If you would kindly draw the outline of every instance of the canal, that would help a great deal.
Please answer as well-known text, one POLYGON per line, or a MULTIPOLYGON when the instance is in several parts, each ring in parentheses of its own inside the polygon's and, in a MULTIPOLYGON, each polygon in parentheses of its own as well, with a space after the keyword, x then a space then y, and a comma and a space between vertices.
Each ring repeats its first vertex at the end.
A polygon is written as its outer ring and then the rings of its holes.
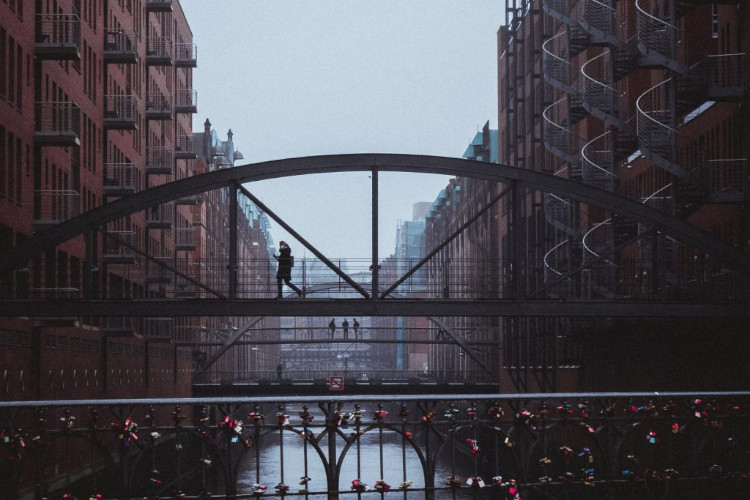
MULTIPOLYGON (((360 493, 362 497, 373 498, 385 492, 382 482, 389 486, 392 493, 406 485, 408 486, 397 493, 408 499, 425 499, 425 478, 420 459, 414 449, 404 442, 401 433, 388 429, 370 428, 356 439, 356 428, 352 425, 341 429, 348 438, 336 436, 336 460, 340 461, 339 492, 353 495, 360 493), (356 483, 362 485, 359 493, 355 487, 356 483)), ((258 485, 265 485, 265 495, 276 495, 280 484, 288 486, 287 494, 298 494, 321 500, 326 497, 327 481, 323 459, 313 445, 296 432, 285 429, 281 434, 277 431, 263 435, 240 461, 238 476, 238 494, 258 493, 258 485)), ((450 449, 446 447, 446 452, 436 461, 435 486, 445 488, 449 477, 463 478, 461 483, 471 476, 471 461, 456 460, 450 449)), ((437 491, 435 498, 440 499, 454 498, 454 491, 437 491)), ((326 460, 328 452, 328 438, 324 437, 319 443, 326 460)), ((285 411, 288 415, 296 415, 302 408, 288 406, 285 411)), ((325 421, 322 413, 317 414, 311 409, 315 422, 325 421)), ((311 425, 309 430, 315 433, 319 430, 311 425)), ((466 484, 462 484, 462 490, 470 490, 466 484)), ((364 412, 371 417, 372 410, 364 412)))

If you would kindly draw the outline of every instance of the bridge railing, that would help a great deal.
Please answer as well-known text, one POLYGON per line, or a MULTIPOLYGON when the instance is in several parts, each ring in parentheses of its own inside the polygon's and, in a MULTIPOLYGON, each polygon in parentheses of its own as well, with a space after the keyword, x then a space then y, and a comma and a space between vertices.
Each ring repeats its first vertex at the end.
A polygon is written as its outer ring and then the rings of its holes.
MULTIPOLYGON (((607 259, 613 263, 614 283, 610 298, 621 300, 690 300, 708 303, 746 300, 750 295, 750 283, 743 272, 724 267, 715 259, 710 259, 686 246, 676 246, 680 256, 691 256, 667 263, 662 280, 650 280, 639 285, 636 294, 630 285, 633 275, 650 274, 653 263, 650 254, 643 254, 643 260, 620 259, 615 254, 607 259)), ((392 286, 417 264, 418 260, 389 260, 382 264, 378 274, 379 294, 389 291, 387 298, 501 299, 508 297, 506 285, 512 281, 507 272, 512 267, 507 259, 435 259, 429 261, 397 286, 392 286)), ((121 272, 134 281, 145 280, 147 284, 159 284, 158 298, 219 298, 228 296, 230 284, 227 259, 178 259, 173 256, 144 256, 131 262, 119 262, 121 272)), ((306 298, 321 299, 362 298, 361 294, 343 278, 316 259, 296 258, 291 281, 304 290, 306 298)), ((237 277, 237 299, 271 299, 277 297, 276 262, 272 259, 239 259, 237 277)), ((33 283, 45 281, 44 267, 31 265, 9 276, 0 276, 0 296, 7 298, 23 298, 33 283)), ((373 279, 368 259, 334 259, 334 263, 352 280, 366 290, 370 290, 373 279)), ((173 205, 165 204, 148 211, 147 223, 151 227, 171 227, 173 205)), ((82 290, 82 296, 101 299, 118 299, 120 291, 99 285, 95 290, 82 290)), ((533 279, 528 279, 529 288, 522 292, 540 299, 546 298, 531 287, 533 279)), ((191 242, 178 240, 179 248, 191 248, 199 242, 197 237, 191 242)), ((588 296, 582 285, 576 284, 572 276, 571 287, 578 287, 581 296, 588 296)), ((543 260, 534 265, 528 261, 530 266, 542 270, 546 268, 543 260)), ((285 286, 284 293, 290 297, 297 297, 285 286)), ((85 283, 81 276, 76 281, 85 283)))
POLYGON ((379 498, 389 490, 411 499, 500 498, 649 498, 668 492, 675 498, 741 498, 746 493, 750 461, 750 393, 652 393, 497 394, 491 395, 370 396, 34 401, 0 402, 0 442, 3 488, 7 498, 226 498, 299 495, 335 498, 379 498))
POLYGON ((416 384, 435 383, 488 383, 497 382, 496 378, 484 371, 439 370, 439 372, 419 370, 382 370, 358 369, 353 366, 347 369, 305 370, 295 369, 291 370, 287 369, 282 370, 281 375, 275 370, 239 371, 218 371, 207 373, 203 373, 197 376, 196 383, 241 384, 252 384, 265 383, 271 381, 280 381, 284 383, 300 383, 305 382, 329 384, 330 377, 343 377, 350 382, 360 384, 373 384, 395 382, 416 384))

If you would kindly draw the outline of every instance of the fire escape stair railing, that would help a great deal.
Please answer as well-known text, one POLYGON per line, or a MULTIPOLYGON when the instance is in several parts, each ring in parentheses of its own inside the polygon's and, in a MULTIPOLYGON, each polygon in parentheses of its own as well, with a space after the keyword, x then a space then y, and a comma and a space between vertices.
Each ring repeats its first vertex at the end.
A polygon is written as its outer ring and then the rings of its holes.
POLYGON ((577 167, 579 162, 578 158, 579 146, 581 141, 572 131, 568 126, 570 120, 558 118, 560 114, 559 109, 568 102, 568 98, 564 97, 546 107, 543 113, 543 140, 546 149, 557 157, 562 159, 573 167, 573 175, 579 175, 577 167))
POLYGON ((696 171, 686 170, 678 161, 678 143, 681 134, 675 128, 677 111, 660 103, 669 102, 670 87, 674 84, 670 78, 646 90, 638 99, 636 103, 637 121, 636 129, 639 147, 644 156, 656 165, 680 179, 699 185, 699 180, 696 171))
POLYGON ((616 132, 609 130, 585 144, 581 151, 581 163, 582 179, 585 184, 612 192, 613 192, 617 183, 617 176, 615 172, 615 166, 618 160, 618 156, 616 148, 616 132))
POLYGON ((583 0, 583 7, 581 17, 580 25, 591 37, 591 44, 598 45, 608 45, 616 47, 621 47, 624 45, 622 33, 622 29, 624 25, 618 25, 617 20, 616 10, 602 1, 596 0, 583 0))
POLYGON ((643 66, 664 67, 681 74, 688 74, 689 67, 678 61, 677 53, 678 41, 680 41, 684 52, 689 53, 686 46, 687 40, 676 26, 668 20, 660 19, 651 15, 645 11, 641 4, 645 3, 645 0, 636 0, 636 28, 637 46, 641 56, 640 61, 643 66))
POLYGON ((543 68, 543 75, 546 82, 569 95, 577 95, 578 91, 573 84, 573 77, 577 72, 577 70, 568 59, 569 56, 567 47, 564 45, 568 32, 564 31, 545 41, 542 46, 543 68))
MULTIPOLYGON (((579 212, 580 209, 578 205, 553 193, 544 193, 543 204, 545 216, 545 220, 551 225, 564 233, 570 237, 577 239, 581 236, 578 228, 579 212)), ((561 176, 569 170, 564 167, 555 173, 556 176, 561 176)))
POLYGON ((620 104, 620 97, 612 75, 612 66, 609 61, 610 50, 605 50, 582 65, 580 70, 581 78, 581 92, 584 108, 592 115, 619 129, 625 128, 625 119, 621 114, 620 109, 627 109, 620 104))
POLYGON ((544 256, 544 281, 545 285, 544 292, 545 296, 553 298, 564 297, 569 299, 580 296, 580 291, 574 270, 582 267, 582 244, 580 235, 574 238, 566 238, 549 249, 544 256))
POLYGON ((544 11, 553 18, 569 26, 577 25, 578 23, 571 15, 571 0, 547 0, 542 2, 544 11))
MULTIPOLYGON (((663 276, 665 281, 671 285, 675 285, 679 282, 675 273, 669 270, 668 263, 672 261, 671 256, 676 250, 677 243, 670 238, 661 238, 660 243, 659 256, 655 256, 654 239, 660 237, 658 233, 653 233, 652 238, 642 238, 638 241, 644 269, 653 269, 653 265, 654 259, 658 259, 660 272, 663 276)), ((660 210, 669 213, 673 211, 673 207, 675 203, 675 187, 673 183, 668 183, 641 200, 643 204, 660 210)), ((637 226, 638 234, 643 234, 649 229, 644 225, 638 222, 637 226)))
POLYGON ((617 276, 618 272, 617 265, 612 260, 602 259, 594 263, 600 256, 609 252, 614 240, 614 226, 611 218, 595 224, 585 233, 582 239, 584 265, 588 265, 590 279, 589 283, 592 291, 598 295, 610 299, 616 298, 617 276))

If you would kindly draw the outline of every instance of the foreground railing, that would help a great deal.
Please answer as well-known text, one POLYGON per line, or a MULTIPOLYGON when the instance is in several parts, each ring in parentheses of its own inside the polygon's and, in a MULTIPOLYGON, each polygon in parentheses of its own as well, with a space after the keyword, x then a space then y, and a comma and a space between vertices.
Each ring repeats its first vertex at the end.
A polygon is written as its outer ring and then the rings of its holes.
POLYGON ((740 498, 750 475, 750 392, 676 393, 655 392, 432 396, 359 396, 47 401, 0 402, 0 441, 3 489, 8 498, 236 498, 300 496, 319 498, 380 498, 387 492, 397 492, 405 498, 650 498, 656 494, 673 498, 708 498, 720 491, 723 498, 740 498))

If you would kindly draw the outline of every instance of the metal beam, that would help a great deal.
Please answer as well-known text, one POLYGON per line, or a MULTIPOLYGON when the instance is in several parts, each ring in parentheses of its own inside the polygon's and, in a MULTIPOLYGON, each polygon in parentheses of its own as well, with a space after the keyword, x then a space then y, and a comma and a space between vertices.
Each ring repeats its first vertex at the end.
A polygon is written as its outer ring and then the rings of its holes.
POLYGON ((0 264, 0 273, 25 266, 28 261, 59 244, 82 234, 89 228, 102 225, 155 205, 239 183, 306 174, 354 171, 407 172, 462 176, 498 182, 517 181, 528 188, 540 190, 600 207, 632 218, 650 226, 661 226, 666 233, 680 241, 685 242, 745 271, 750 271, 750 256, 741 248, 733 246, 690 224, 634 200, 575 181, 532 170, 465 159, 417 155, 387 154, 350 154, 343 155, 313 156, 264 162, 214 171, 158 186, 112 202, 73 218, 45 231, 40 231, 14 248, 0 264))
POLYGON ((215 352, 212 357, 207 360, 206 364, 194 372, 197 374, 203 373, 228 351, 228 349, 234 345, 239 339, 243 335, 255 325, 263 319, 262 315, 261 317, 252 317, 235 332, 225 340, 220 349, 215 352))
POLYGON ((479 365, 482 370, 489 374, 493 374, 492 369, 484 363, 482 359, 476 354, 468 343, 453 331, 453 329, 439 318, 435 317, 430 317, 429 319, 450 336, 469 356, 473 360, 479 365))
POLYGON ((292 236, 306 248, 311 251, 314 255, 364 297, 368 299, 369 293, 331 261, 309 242, 290 226, 286 222, 243 186, 240 188, 242 193, 258 206, 258 208, 275 221, 292 236))
POLYGON ((450 235, 440 244, 430 252, 392 285, 380 295, 380 299, 385 299, 402 283, 417 271, 435 255, 463 232, 468 227, 482 215, 488 211, 498 201, 509 191, 505 189, 497 195, 479 211, 450 235))
POLYGON ((438 316, 557 317, 617 317, 650 318, 693 317, 700 318, 750 318, 750 310, 745 303, 722 303, 708 304, 681 302, 569 300, 565 301, 545 300, 523 301, 493 299, 486 300, 434 299, 398 299, 375 301, 360 299, 323 300, 309 299, 287 299, 282 301, 269 299, 241 299, 231 300, 209 299, 149 299, 127 300, 76 300, 54 299, 8 300, 0 301, 0 317, 26 317, 47 318, 79 316, 109 316, 162 317, 166 312, 174 317, 229 316, 241 317, 258 316, 374 316, 389 317, 402 316, 421 317, 438 316))

